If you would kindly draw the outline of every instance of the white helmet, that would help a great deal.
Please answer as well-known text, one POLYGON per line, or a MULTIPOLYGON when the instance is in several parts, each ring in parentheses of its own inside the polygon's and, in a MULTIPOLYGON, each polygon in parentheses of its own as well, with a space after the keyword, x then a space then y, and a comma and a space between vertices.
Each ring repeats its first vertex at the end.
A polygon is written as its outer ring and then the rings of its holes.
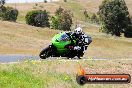
POLYGON ((81 27, 77 27, 75 30, 76 33, 78 34, 82 33, 82 28, 81 27))

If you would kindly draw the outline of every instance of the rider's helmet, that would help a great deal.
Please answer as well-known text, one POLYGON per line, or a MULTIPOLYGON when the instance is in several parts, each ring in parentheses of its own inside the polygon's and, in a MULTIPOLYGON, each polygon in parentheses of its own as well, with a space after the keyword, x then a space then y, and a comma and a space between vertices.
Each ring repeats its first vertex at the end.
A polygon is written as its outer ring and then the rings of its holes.
POLYGON ((73 31, 77 34, 82 34, 82 28, 80 27, 78 27, 73 31))

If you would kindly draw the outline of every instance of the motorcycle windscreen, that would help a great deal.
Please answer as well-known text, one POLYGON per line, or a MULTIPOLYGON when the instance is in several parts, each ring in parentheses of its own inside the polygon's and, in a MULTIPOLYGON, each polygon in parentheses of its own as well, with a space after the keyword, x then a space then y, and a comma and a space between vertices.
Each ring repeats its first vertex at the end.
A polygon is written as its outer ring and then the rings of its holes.
POLYGON ((59 41, 65 42, 70 40, 70 37, 65 33, 61 35, 60 38, 56 39, 59 41))
POLYGON ((67 45, 71 43, 70 37, 65 33, 60 33, 62 34, 59 34, 53 37, 55 38, 51 39, 54 40, 52 42, 54 46, 56 46, 57 49, 59 53, 62 53, 67 51, 68 50, 64 47, 67 45))

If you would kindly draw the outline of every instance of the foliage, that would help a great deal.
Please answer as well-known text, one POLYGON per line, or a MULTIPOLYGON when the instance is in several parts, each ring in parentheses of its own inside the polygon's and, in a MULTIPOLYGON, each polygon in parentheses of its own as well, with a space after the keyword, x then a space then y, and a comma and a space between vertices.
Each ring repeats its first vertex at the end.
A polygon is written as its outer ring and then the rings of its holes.
POLYGON ((94 13, 92 13, 91 17, 90 14, 89 15, 86 9, 83 14, 84 14, 85 19, 86 23, 87 21, 91 23, 100 24, 98 16, 94 13))
POLYGON ((61 14, 64 10, 61 6, 57 9, 56 10, 55 14, 56 16, 61 14))
POLYGON ((6 12, 4 16, 4 20, 12 21, 16 21, 17 19, 18 14, 18 10, 16 9, 10 8, 12 7, 7 7, 6 10, 6 12))
POLYGON ((99 19, 95 13, 93 13, 90 19, 91 19, 92 22, 95 23, 99 24, 99 19))
POLYGON ((85 17, 85 21, 87 21, 88 16, 89 18, 87 10, 85 9, 84 13, 83 13, 85 17))
POLYGON ((51 27, 55 29, 57 29, 67 31, 72 30, 70 28, 72 24, 72 13, 68 10, 64 10, 64 9, 60 7, 61 8, 57 9, 55 15, 56 13, 56 15, 52 17, 51 22, 52 20, 51 25, 51 27))
POLYGON ((16 9, 11 8, 13 7, 6 7, 2 6, 0 9, 1 10, 0 15, 0 19, 3 20, 10 21, 14 21, 14 23, 17 19, 18 14, 18 10, 16 9))
POLYGON ((100 6, 99 7, 99 12, 98 10, 99 17, 101 21, 102 27, 101 26, 101 31, 107 33, 114 35, 119 36, 127 30, 128 26, 130 23, 130 19, 128 9, 124 0, 104 0, 100 6))
POLYGON ((61 20, 60 19, 60 15, 56 16, 54 16, 50 19, 52 20, 51 27, 54 29, 59 29, 59 24, 61 20))
POLYGON ((5 4, 5 0, 0 0, 0 7, 4 5, 5 4))
POLYGON ((44 11, 40 10, 34 10, 29 12, 28 12, 25 18, 26 18, 26 23, 33 26, 42 27, 49 27, 49 16, 47 11, 45 9, 44 11))
POLYGON ((44 0, 44 3, 47 3, 47 0, 44 0))
POLYGON ((65 2, 67 2, 67 0, 62 0, 65 2))
POLYGON ((132 38, 132 24, 131 24, 129 25, 128 26, 128 27, 126 31, 124 32, 124 36, 127 37, 132 38))
POLYGON ((0 20, 2 20, 5 14, 4 14, 6 11, 6 7, 2 6, 0 8, 0 20))
POLYGON ((127 37, 132 38, 132 15, 130 18, 131 20, 131 24, 129 24, 127 30, 124 32, 124 36, 127 37))

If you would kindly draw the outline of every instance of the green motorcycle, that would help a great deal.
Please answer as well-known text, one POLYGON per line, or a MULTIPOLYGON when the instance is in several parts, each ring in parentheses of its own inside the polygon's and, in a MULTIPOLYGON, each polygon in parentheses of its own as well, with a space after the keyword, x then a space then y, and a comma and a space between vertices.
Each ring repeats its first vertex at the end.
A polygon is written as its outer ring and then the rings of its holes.
MULTIPOLYGON (((80 50, 74 50, 74 46, 77 46, 77 42, 70 33, 63 32, 63 33, 58 34, 53 37, 52 40, 52 44, 47 47, 41 51, 39 55, 41 59, 45 59, 49 57, 61 57, 74 58, 76 56, 79 58, 83 56, 84 55, 84 51, 87 49, 88 45, 88 43, 86 44, 84 43, 83 47, 82 45, 80 50)), ((84 39, 85 41, 85 38, 84 39)))

